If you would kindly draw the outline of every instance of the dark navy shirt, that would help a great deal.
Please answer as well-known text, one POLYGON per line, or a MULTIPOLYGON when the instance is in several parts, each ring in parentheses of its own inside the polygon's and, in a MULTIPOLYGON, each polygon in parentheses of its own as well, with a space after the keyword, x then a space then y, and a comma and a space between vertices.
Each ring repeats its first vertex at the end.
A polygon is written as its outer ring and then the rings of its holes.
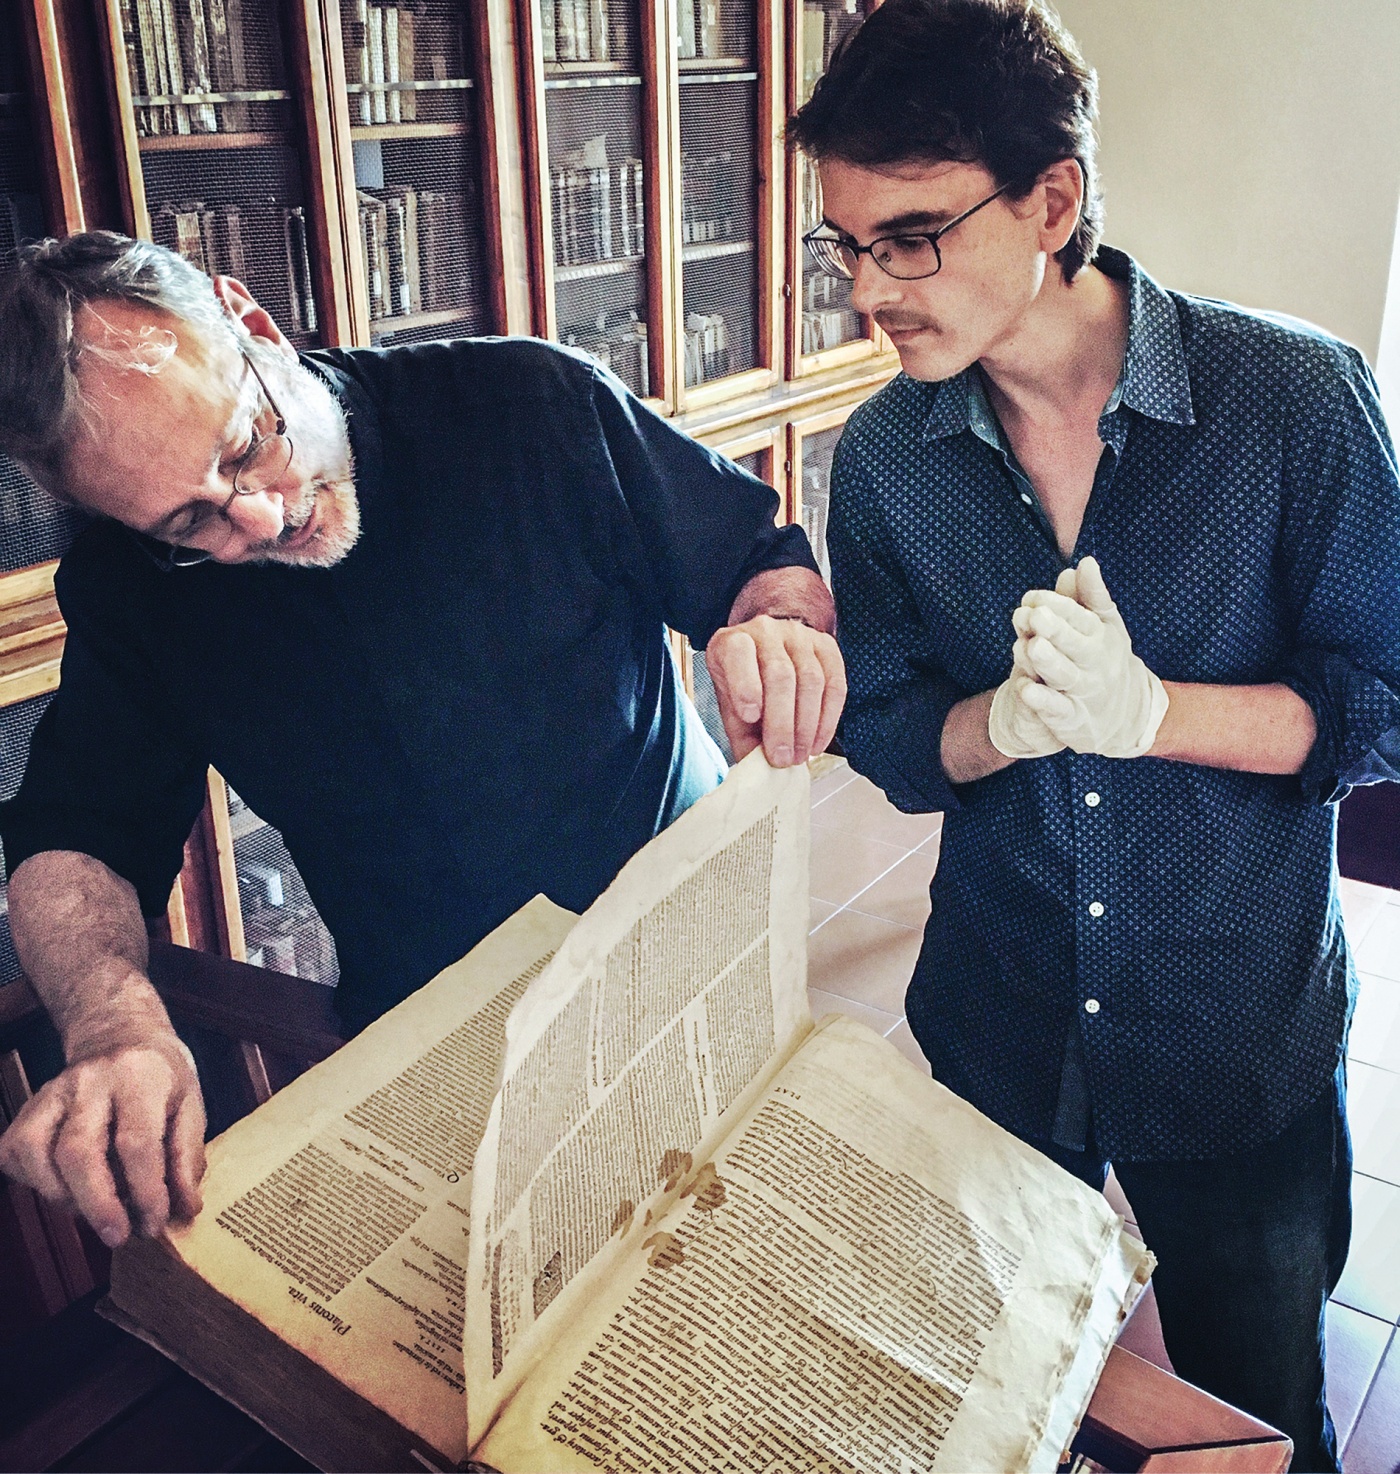
POLYGON ((722 762, 680 689, 664 626, 669 624, 703 648, 745 582, 762 568, 815 565, 800 528, 775 528, 772 490, 668 426, 587 358, 531 340, 473 340, 390 349, 312 353, 303 360, 327 379, 348 412, 364 531, 356 548, 334 569, 204 565, 164 573, 124 528, 96 523, 79 538, 57 572, 57 591, 69 629, 60 689, 35 732, 25 782, 0 819, 9 866, 44 848, 91 853, 134 884, 148 916, 162 912, 212 763, 258 814, 279 828, 340 953, 340 1009, 352 1026, 369 1020, 457 958, 538 891, 575 910, 590 904, 631 854, 722 776, 722 762))
POLYGON ((947 811, 925 943, 907 999, 911 1024, 941 1080, 1018 1134, 1043 1141, 1075 1134, 1073 1076, 1081 1069, 1097 1146, 1123 1160, 1206 1158, 1243 1150, 1279 1132, 1324 1089, 1339 1057, 1353 984, 1336 891, 1333 805, 1353 784, 1400 779, 1400 487, 1373 379, 1359 353, 1307 326, 1164 290, 1119 252, 1101 250, 1096 265, 1130 284, 1130 334, 1121 380, 1099 423, 1104 448, 1073 558, 1096 556, 1141 657, 1164 680, 1228 684, 1286 683, 1312 706, 1319 736, 1300 776, 1274 778, 1157 759, 1117 760, 1065 751, 953 787, 939 762, 943 722, 956 701, 999 685, 1011 671, 1011 613, 1029 588, 1051 588, 1066 561, 988 403, 977 368, 941 384, 899 377, 853 415, 835 455, 829 543, 850 691, 842 737, 852 761, 906 811, 947 811))

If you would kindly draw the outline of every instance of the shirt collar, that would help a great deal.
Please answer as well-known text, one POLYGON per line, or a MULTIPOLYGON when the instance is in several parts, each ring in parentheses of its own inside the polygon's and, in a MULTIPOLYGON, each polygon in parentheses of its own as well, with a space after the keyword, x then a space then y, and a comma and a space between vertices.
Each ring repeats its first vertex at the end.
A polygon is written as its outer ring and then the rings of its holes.
MULTIPOLYGON (((1103 413, 1108 416, 1124 405, 1149 418, 1186 427, 1195 423, 1188 371, 1177 312, 1171 296, 1129 256, 1109 246, 1101 246, 1093 263, 1111 277, 1129 284, 1129 335, 1122 372, 1103 413)), ((1000 445, 1000 434, 977 368, 973 366, 951 379, 930 386, 932 401, 924 429, 924 440, 945 438, 970 428, 991 445, 1000 445)))

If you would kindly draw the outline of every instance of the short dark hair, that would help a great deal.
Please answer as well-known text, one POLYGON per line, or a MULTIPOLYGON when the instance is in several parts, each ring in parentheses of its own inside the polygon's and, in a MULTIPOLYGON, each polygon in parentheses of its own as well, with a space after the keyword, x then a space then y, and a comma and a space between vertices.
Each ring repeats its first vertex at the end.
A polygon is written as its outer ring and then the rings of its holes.
POLYGON ((1084 178, 1084 199, 1076 231, 1057 257, 1066 280, 1072 280, 1094 256, 1102 233, 1103 205, 1096 165, 1097 78, 1054 11, 1044 0, 887 0, 840 43, 810 99, 788 123, 787 140, 815 159, 833 158, 867 168, 900 163, 958 161, 983 165, 1013 198, 1025 198, 1046 168, 1070 157, 1078 162, 1084 178))

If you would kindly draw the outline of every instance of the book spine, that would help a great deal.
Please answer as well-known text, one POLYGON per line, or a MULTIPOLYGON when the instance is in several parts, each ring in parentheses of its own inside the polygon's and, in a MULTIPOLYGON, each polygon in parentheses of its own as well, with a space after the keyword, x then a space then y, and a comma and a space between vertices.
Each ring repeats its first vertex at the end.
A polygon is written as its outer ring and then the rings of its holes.
POLYGON ((558 56, 556 29, 557 0, 540 0, 540 24, 543 58, 546 64, 557 62, 558 56))
POLYGON ((411 187, 403 191, 402 201, 404 212, 404 270, 408 288, 408 313, 418 313, 423 310, 418 201, 418 192, 411 187))
MULTIPOLYGON (((187 90, 180 51, 180 36, 175 14, 174 0, 160 0, 163 37, 163 49, 167 59, 167 67, 171 94, 182 98, 187 90)), ((182 102, 177 102, 173 108, 175 131, 181 134, 188 134, 192 131, 189 107, 182 102)))
POLYGON ((597 61, 607 61, 609 57, 609 17, 607 0, 589 0, 589 30, 591 59, 597 61))
POLYGON ((372 4, 369 8, 369 28, 370 83, 371 89, 373 122, 378 125, 388 121, 386 96, 383 85, 386 79, 385 64, 385 28, 383 7, 372 4))
POLYGON ((317 316, 312 284, 304 213, 301 206, 285 209, 283 213, 293 311, 300 331, 314 333, 317 328, 317 316))
POLYGON ((222 233, 227 274, 241 281, 246 280, 246 255, 243 241, 241 209, 236 205, 224 205, 221 211, 222 233))
POLYGON ((634 223, 635 255, 642 255, 645 251, 645 211, 644 188, 644 171, 642 162, 637 160, 632 162, 632 171, 634 191, 634 223))
POLYGON ((589 0, 573 0, 573 22, 578 60, 587 61, 595 59, 592 54, 591 45, 589 15, 589 0))
POLYGON ((558 13, 557 22, 558 56, 560 60, 566 62, 578 59, 578 52, 575 28, 574 0, 556 0, 558 13))
POLYGON ((680 58, 693 58, 696 54, 696 0, 679 0, 677 7, 677 53, 680 58))
POLYGON ((699 54, 705 58, 716 58, 723 55, 720 7, 719 0, 698 0, 700 25, 699 46, 699 54))
POLYGON ((607 167, 596 170, 598 203, 601 215, 600 226, 600 254, 603 259, 612 259, 614 255, 612 209, 612 170, 607 167))
MULTIPOLYGON (((209 65, 214 91, 225 94, 238 91, 239 80, 234 67, 232 42, 229 19, 229 8, 225 0, 204 0, 208 35, 209 65)), ((246 108, 242 103, 225 103, 218 106, 223 132, 243 132, 247 125, 246 108)))
POLYGON ((372 123, 372 98, 367 88, 371 75, 369 43, 369 27, 368 0, 355 0, 355 18, 349 30, 347 54, 354 59, 355 83, 359 86, 358 103, 359 122, 364 126, 372 123))
MULTIPOLYGON (((398 12, 398 68, 400 82, 411 83, 416 79, 416 17, 410 9, 402 8, 398 12)), ((402 121, 408 122, 417 121, 417 93, 411 87, 399 94, 401 101, 400 108, 402 121)))
POLYGON ((384 31, 384 50, 385 82, 389 89, 386 93, 386 122, 397 123, 402 121, 401 93, 396 88, 400 80, 399 67, 399 9, 393 5, 382 8, 384 31))
MULTIPOLYGON (((205 0, 185 0, 180 16, 185 72, 190 92, 207 94, 213 90, 209 35, 205 10, 205 0)), ((205 101, 191 107, 192 131, 210 133, 218 132, 218 116, 213 104, 205 101)))
MULTIPOLYGON (((138 25, 134 0, 120 0, 119 11, 123 42, 123 49, 128 72, 130 90, 134 98, 145 95, 145 86, 142 78, 139 58, 138 25)), ((150 131, 148 109, 138 105, 134 108, 137 136, 149 136, 150 131)))
MULTIPOLYGON (((166 95, 165 65, 157 27, 157 0, 135 0, 143 87, 142 95, 149 97, 166 95)), ((143 107, 148 135, 160 135, 171 132, 169 107, 148 104, 143 107)))
POLYGON ((405 315, 409 312, 409 292, 406 268, 406 254, 404 241, 405 225, 405 213, 402 199, 396 196, 386 201, 387 237, 387 258, 389 281, 389 293, 391 309, 394 314, 405 315))
POLYGON ((203 206, 202 202, 190 202, 175 206, 176 250, 184 259, 202 271, 208 272, 208 263, 205 256, 205 243, 202 220, 203 206))

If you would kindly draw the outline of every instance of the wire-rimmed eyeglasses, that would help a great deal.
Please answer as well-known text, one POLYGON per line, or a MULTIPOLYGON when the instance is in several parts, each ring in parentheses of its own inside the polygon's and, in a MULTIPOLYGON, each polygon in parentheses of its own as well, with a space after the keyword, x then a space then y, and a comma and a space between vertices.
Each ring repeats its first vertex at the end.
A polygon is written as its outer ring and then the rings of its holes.
POLYGON ((868 254, 889 276, 902 280, 915 280, 935 276, 942 267, 940 239, 1010 189, 1009 182, 933 232, 904 232, 880 237, 864 246, 822 224, 802 237, 815 263, 825 274, 843 280, 853 280, 861 254, 868 254))
POLYGON ((233 469, 233 489, 223 503, 200 503, 190 509, 186 520, 172 534, 174 541, 164 542, 142 536, 143 546, 166 568, 195 566, 215 556, 227 544, 234 527, 228 511, 238 497, 255 495, 270 488, 286 472, 294 453, 285 418, 251 356, 240 345, 240 351, 275 419, 271 433, 261 434, 254 428, 250 444, 233 469))

